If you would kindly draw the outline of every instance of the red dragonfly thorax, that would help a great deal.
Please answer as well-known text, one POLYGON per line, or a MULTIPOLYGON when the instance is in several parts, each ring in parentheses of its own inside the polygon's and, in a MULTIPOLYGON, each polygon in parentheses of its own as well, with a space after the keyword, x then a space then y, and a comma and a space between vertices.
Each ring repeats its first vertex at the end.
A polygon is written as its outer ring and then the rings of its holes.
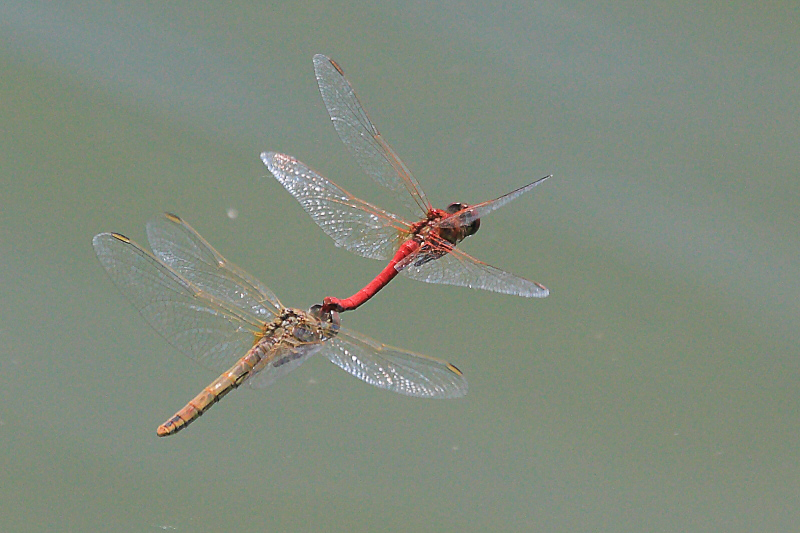
POLYGON ((471 206, 467 204, 457 202, 451 204, 444 210, 432 207, 428 209, 427 218, 411 224, 409 233, 414 236, 419 236, 424 240, 430 236, 435 235, 455 246, 467 237, 476 233, 480 226, 480 219, 469 221, 463 220, 462 212, 466 213, 471 206), (439 222, 446 219, 451 222, 443 227, 439 222))
POLYGON ((325 298, 321 307, 322 312, 354 310, 377 293, 402 270, 412 263, 418 266, 446 255, 460 242, 477 231, 480 226, 480 219, 464 220, 471 206, 460 203, 453 203, 445 210, 430 207, 426 219, 410 224, 409 233, 410 237, 401 245, 389 263, 369 284, 352 296, 343 300, 332 297, 325 298), (444 220, 450 221, 444 227, 439 224, 444 220))

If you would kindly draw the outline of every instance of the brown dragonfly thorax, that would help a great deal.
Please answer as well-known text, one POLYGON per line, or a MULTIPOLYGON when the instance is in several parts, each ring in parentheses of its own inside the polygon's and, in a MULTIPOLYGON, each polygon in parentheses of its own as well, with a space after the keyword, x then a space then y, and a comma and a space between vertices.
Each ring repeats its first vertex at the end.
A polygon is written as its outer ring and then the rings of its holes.
POLYGON ((256 339, 251 352, 255 351, 257 356, 256 362, 251 366, 254 374, 269 365, 278 367, 304 356, 300 347, 311 344, 320 344, 336 336, 339 330, 339 315, 335 312, 330 312, 323 314, 316 310, 319 306, 314 306, 307 312, 298 309, 286 308, 273 320, 264 324, 256 339), (282 354, 279 358, 273 359, 267 355, 277 346, 283 346, 282 354))
POLYGON ((338 313, 329 311, 325 313, 320 312, 321 305, 312 307, 307 313, 298 309, 284 308, 282 313, 273 320, 264 324, 260 332, 256 336, 256 345, 260 341, 270 345, 282 343, 289 345, 298 346, 302 344, 318 344, 338 335, 340 322, 338 313))

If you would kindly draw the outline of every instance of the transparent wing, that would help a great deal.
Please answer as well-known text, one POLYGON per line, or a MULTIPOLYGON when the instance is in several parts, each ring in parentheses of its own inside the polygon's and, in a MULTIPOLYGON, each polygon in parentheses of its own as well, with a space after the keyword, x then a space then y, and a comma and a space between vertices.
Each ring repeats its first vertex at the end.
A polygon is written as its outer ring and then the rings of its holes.
POLYGON ((341 330, 338 336, 323 344, 320 353, 345 371, 371 385, 409 396, 442 399, 462 397, 467 393, 467 382, 460 370, 447 362, 385 345, 350 331, 341 330))
POLYGON ((262 324, 200 290, 126 237, 112 233, 104 233, 94 236, 93 245, 98 258, 112 280, 148 323, 173 346, 208 369, 220 372, 227 370, 251 348, 262 324))
POLYGON ((345 145, 365 172, 377 182, 396 193, 397 198, 414 213, 425 216, 430 208, 430 204, 413 175, 392 149, 384 140, 366 113, 352 87, 346 78, 341 67, 328 57, 318 54, 313 59, 316 76, 323 100, 337 132, 345 145))
POLYGON ((318 342, 317 344, 307 344, 296 347, 288 347, 285 345, 276 346, 276 353, 272 359, 274 361, 287 361, 277 365, 269 364, 248 379, 245 384, 251 388, 263 388, 267 387, 290 372, 298 367, 320 350, 321 346, 318 342))
POLYGON ((475 259, 441 239, 437 239, 435 246, 427 245, 429 249, 433 248, 435 252, 425 253, 426 247, 421 247, 417 254, 408 257, 397 267, 401 273, 410 278, 431 283, 436 283, 460 286, 525 297, 546 297, 550 291, 539 283, 530 281, 499 269, 475 259))
POLYGON ((167 214, 150 221, 147 225, 147 235, 152 249, 158 259, 201 290, 249 315, 253 321, 267 322, 280 312, 282 306, 273 292, 252 276, 237 266, 229 262, 206 241, 187 223, 175 215, 167 214))
POLYGON ((262 160, 275 177, 300 203, 313 219, 338 245, 364 257, 386 260, 390 259, 402 242, 402 235, 407 233, 408 223, 396 216, 357 198, 320 175, 301 162, 288 155, 265 151, 261 156, 262 160))
POLYGON ((553 175, 549 175, 511 192, 496 199, 480 203, 457 212, 439 221, 438 226, 446 228, 452 228, 463 225, 467 225, 493 211, 498 209, 527 192, 551 177, 553 175))

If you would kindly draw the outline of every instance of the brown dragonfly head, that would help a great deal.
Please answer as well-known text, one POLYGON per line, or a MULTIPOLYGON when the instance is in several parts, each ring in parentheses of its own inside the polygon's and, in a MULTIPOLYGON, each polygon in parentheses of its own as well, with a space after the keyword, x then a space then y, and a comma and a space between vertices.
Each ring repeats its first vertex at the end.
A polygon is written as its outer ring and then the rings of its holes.
MULTIPOLYGON (((442 238, 454 245, 456 245, 467 237, 476 233, 480 226, 480 219, 476 219, 469 223, 457 223, 451 228, 440 228, 439 232, 442 238)), ((449 205, 445 210, 450 216, 472 207, 467 204, 457 202, 449 205)))
POLYGON ((308 309, 308 314, 312 317, 320 321, 322 327, 320 331, 321 333, 321 337, 318 341, 323 341, 335 337, 338 333, 340 326, 340 316, 338 312, 334 310, 328 310, 322 305, 317 304, 308 309))

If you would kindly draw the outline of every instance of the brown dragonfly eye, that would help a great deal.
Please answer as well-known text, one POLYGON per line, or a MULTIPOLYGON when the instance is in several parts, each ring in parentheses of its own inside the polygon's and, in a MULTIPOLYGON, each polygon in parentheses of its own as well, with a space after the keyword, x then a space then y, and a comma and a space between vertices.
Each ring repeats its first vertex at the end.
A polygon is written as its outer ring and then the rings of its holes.
POLYGON ((313 330, 309 326, 300 324, 294 327, 293 332, 293 336, 302 342, 313 342, 318 340, 313 330))
POLYGON ((322 311, 323 307, 322 305, 317 304, 309 308, 308 314, 323 322, 326 327, 326 337, 331 337, 336 335, 340 327, 340 316, 338 312, 334 311, 322 311))

